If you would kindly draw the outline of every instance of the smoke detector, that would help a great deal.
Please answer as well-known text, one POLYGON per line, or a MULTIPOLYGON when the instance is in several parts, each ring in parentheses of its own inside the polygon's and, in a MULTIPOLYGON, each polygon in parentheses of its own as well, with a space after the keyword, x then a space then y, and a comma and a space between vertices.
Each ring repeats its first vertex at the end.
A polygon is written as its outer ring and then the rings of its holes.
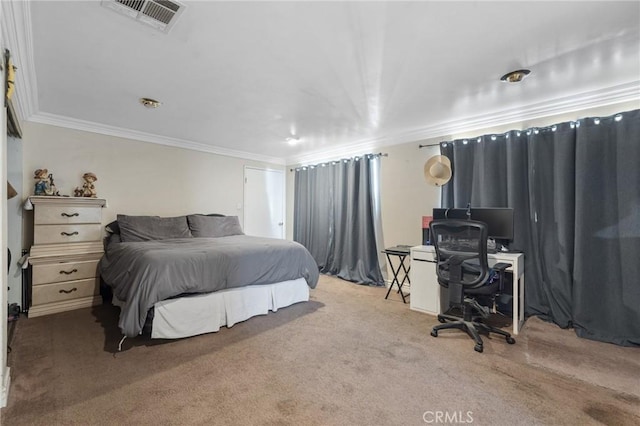
POLYGON ((185 6, 178 2, 171 0, 102 0, 101 4, 105 7, 126 16, 148 25, 164 33, 168 33, 183 10, 185 6))

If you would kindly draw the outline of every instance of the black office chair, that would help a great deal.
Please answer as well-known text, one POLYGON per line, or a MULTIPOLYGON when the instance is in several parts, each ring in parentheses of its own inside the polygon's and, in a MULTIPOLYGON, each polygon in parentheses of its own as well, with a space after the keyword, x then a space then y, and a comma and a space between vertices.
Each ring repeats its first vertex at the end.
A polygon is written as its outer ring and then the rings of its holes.
POLYGON ((504 336, 508 344, 514 344, 515 340, 510 333, 481 322, 490 315, 490 309, 478 303, 476 299, 481 298, 495 301, 496 294, 502 290, 506 268, 512 265, 505 263, 498 263, 489 269, 487 255, 487 228, 485 223, 475 221, 450 219, 431 222, 430 227, 437 256, 437 275, 439 284, 449 290, 449 302, 450 310, 457 309, 461 310, 461 317, 447 314, 438 315, 438 319, 442 324, 433 327, 431 335, 437 338, 439 330, 454 328, 464 330, 476 343, 474 349, 478 352, 483 352, 483 342, 478 331, 497 333, 504 336))

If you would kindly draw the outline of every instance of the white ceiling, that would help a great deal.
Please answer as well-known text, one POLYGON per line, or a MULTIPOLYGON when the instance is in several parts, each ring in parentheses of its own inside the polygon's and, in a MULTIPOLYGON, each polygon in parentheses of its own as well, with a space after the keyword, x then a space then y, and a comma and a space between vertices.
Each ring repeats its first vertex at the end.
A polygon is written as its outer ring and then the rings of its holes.
POLYGON ((14 60, 20 69, 17 99, 25 119, 218 153, 288 164, 462 131, 615 102, 640 99, 640 1, 617 2, 345 2, 218 2, 190 1, 168 35, 101 6, 100 1, 14 1, 3 7, 3 21, 10 21, 7 38, 20 52, 14 60), (533 73, 520 84, 500 83, 500 75, 518 68, 529 68, 533 73), (151 97, 163 102, 159 109, 146 109, 137 102, 140 97, 151 97), (284 140, 294 133, 301 141, 293 147, 284 140))

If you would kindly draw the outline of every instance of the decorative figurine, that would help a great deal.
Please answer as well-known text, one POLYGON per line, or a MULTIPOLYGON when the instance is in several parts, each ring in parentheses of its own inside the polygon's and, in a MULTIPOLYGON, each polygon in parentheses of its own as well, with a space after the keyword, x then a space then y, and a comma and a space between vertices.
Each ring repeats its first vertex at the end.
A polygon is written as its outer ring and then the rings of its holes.
POLYGON ((37 169, 34 173, 34 179, 36 179, 34 195, 38 196, 42 196, 46 195, 47 187, 49 183, 48 176, 48 169, 37 169))
POLYGON ((56 187, 54 183, 54 181, 53 174, 48 174, 48 187, 45 191, 45 195, 50 196, 59 196, 59 192, 56 187))
POLYGON ((83 175, 84 182, 82 188, 77 187, 74 191, 74 197, 86 197, 95 198, 97 197, 97 193, 93 182, 97 181, 97 178, 95 174, 90 172, 88 172, 83 175))
POLYGON ((37 181, 35 185, 34 195, 41 196, 59 196, 59 193, 54 183, 53 174, 49 174, 47 169, 37 169, 34 173, 34 177, 37 181))

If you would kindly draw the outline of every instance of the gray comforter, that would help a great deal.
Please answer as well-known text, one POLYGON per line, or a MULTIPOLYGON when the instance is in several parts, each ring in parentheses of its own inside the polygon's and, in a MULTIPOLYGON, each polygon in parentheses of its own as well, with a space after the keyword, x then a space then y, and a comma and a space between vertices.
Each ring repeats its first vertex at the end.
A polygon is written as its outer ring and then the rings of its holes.
POLYGON ((285 240, 237 235, 217 238, 187 238, 137 242, 121 242, 109 244, 99 264, 99 271, 105 283, 111 287, 115 296, 126 303, 120 314, 119 326, 125 336, 132 337, 140 334, 149 309, 157 302, 185 293, 202 293, 255 284, 267 284, 304 277, 311 288, 315 288, 319 277, 318 266, 306 248, 298 243, 285 240))

